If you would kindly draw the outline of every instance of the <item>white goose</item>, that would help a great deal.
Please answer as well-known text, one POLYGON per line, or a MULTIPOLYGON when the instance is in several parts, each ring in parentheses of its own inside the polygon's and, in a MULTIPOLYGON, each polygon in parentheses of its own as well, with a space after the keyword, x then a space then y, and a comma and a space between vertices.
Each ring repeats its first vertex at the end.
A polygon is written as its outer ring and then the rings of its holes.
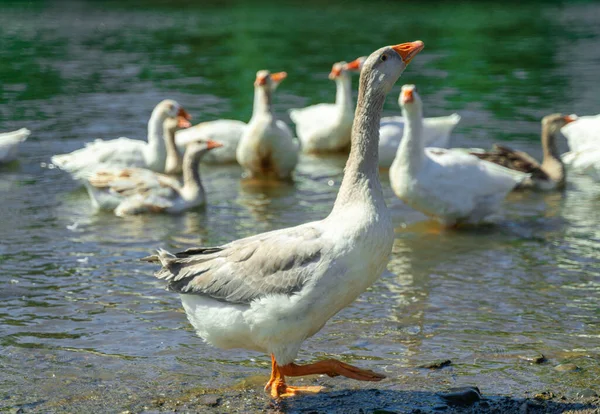
POLYGON ((438 219, 446 226, 451 226, 462 222, 477 223, 496 211, 507 194, 529 175, 511 170, 480 159, 463 151, 424 147, 422 113, 422 103, 414 85, 403 85, 401 103, 406 123, 406 128, 395 158, 389 172, 391 186, 397 196, 413 208, 438 219))
MULTIPOLYGON (((86 187, 94 205, 99 208, 113 210, 117 216, 122 216, 147 213, 165 213, 176 214, 205 204, 205 195, 200 176, 198 164, 203 155, 215 148, 219 148, 221 144, 211 140, 206 141, 192 141, 187 144, 183 160, 183 184, 173 177, 142 168, 108 169, 100 169, 95 172, 85 181, 86 187)), ((175 132, 174 128, 170 130, 173 142, 175 132)), ((175 150, 174 156, 179 157, 179 153, 175 150)))
POLYGON ((568 141, 570 151, 580 151, 589 148, 596 148, 600 147, 600 114, 593 116, 584 116, 578 117, 575 115, 570 115, 573 117, 574 121, 564 126, 561 131, 568 141))
MULTIPOLYGON (((385 168, 389 168, 394 160, 398 147, 403 136, 406 123, 406 119, 402 116, 382 117, 380 127, 379 166, 385 168)), ((451 133, 462 118, 459 114, 455 113, 447 116, 423 118, 423 125, 422 136, 425 147, 429 147, 448 148, 450 144, 451 133)), ((398 103, 401 108, 402 92, 398 99, 398 103)))
POLYGON ((236 150, 247 124, 237 120, 222 119, 218 120, 203 122, 176 133, 176 143, 180 152, 183 153, 185 147, 189 142, 198 140, 198 138, 211 139, 220 142, 223 146, 209 152, 202 158, 202 162, 206 164, 225 164, 236 163, 236 150))
POLYGON ((71 174, 76 179, 86 179, 92 172, 100 167, 135 167, 146 168, 159 172, 165 172, 166 153, 165 142, 162 134, 164 122, 169 118, 174 119, 179 116, 189 120, 190 116, 178 103, 172 100, 164 100, 155 107, 148 123, 148 142, 121 137, 117 139, 105 141, 99 139, 87 144, 84 148, 65 154, 52 156, 52 163, 71 174))
POLYGON ((289 110, 290 117, 296 125, 296 132, 304 152, 311 153, 347 151, 349 147, 354 113, 354 105, 352 97, 351 76, 350 71, 359 71, 366 56, 349 63, 339 62, 334 64, 328 78, 336 82, 336 97, 335 104, 318 104, 299 109, 293 109, 289 110))
POLYGON ((283 397, 302 392, 317 392, 321 387, 293 387, 286 384, 285 377, 318 374, 333 376, 341 375, 359 380, 380 381, 384 376, 331 359, 302 366, 293 363, 303 341, 318 332, 330 318, 350 303, 380 276, 388 262, 394 238, 393 226, 384 199, 378 176, 377 148, 379 123, 385 97, 408 63, 423 47, 423 42, 417 41, 383 48, 374 52, 366 61, 361 75, 358 100, 352 133, 352 144, 342 183, 332 211, 325 219, 238 240, 218 247, 194 248, 173 255, 163 250, 145 260, 163 264, 156 277, 167 280, 169 289, 179 293, 188 318, 200 336, 212 345, 224 348, 243 348, 271 354, 272 364, 271 378, 265 388, 274 397, 283 397))
POLYGON ((592 177, 595 181, 600 181, 600 115, 579 117, 574 121, 563 127, 561 131, 568 141, 570 151, 562 155, 562 160, 568 170, 578 173, 586 174, 592 177))
POLYGON ((20 129, 15 131, 4 133, 0 133, 0 163, 6 163, 12 161, 16 158, 18 151, 19 145, 26 140, 31 133, 29 129, 25 128, 20 129))
POLYGON ((287 76, 287 72, 271 73, 265 69, 257 72, 255 83, 255 91, 253 113, 251 118, 237 147, 236 156, 238 162, 245 170, 247 176, 254 178, 266 178, 289 179, 298 161, 298 144, 288 126, 282 121, 276 118, 272 109, 272 93, 283 79, 287 76))

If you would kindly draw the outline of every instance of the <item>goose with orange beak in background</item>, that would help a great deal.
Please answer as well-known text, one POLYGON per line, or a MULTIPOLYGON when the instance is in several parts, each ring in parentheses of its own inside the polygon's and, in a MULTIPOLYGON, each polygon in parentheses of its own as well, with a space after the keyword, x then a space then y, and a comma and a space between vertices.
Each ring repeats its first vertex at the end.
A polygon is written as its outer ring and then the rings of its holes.
POLYGON ((298 142, 294 138, 290 128, 282 121, 276 118, 272 106, 272 93, 287 76, 286 72, 271 73, 266 70, 259 70, 256 75, 253 114, 241 138, 236 151, 237 162, 244 168, 246 178, 272 178, 284 180, 290 179, 293 171, 298 161, 298 142))
POLYGON ((477 223, 496 211, 507 194, 524 180, 529 178, 529 174, 511 170, 493 163, 481 160, 475 156, 464 151, 439 148, 425 148, 423 137, 422 102, 414 85, 403 85, 401 102, 406 123, 403 136, 389 172, 391 186, 395 194, 408 205, 417 210, 440 221, 446 226, 452 226, 462 223, 477 223))
POLYGON ((85 181, 86 187, 94 204, 100 208, 114 210, 115 215, 122 216, 151 213, 160 213, 177 214, 205 204, 206 198, 199 171, 199 162, 204 155, 213 149, 221 147, 220 143, 210 140, 189 141, 186 147, 182 166, 183 178, 182 183, 174 177, 140 168, 110 169, 101 169, 96 171, 85 181))
POLYGON ((148 142, 121 137, 121 138, 105 141, 99 139, 87 144, 84 148, 65 154, 52 156, 52 163, 71 174, 76 179, 85 179, 98 168, 105 167, 134 167, 145 168, 161 173, 165 171, 166 155, 166 143, 163 135, 164 123, 171 119, 182 117, 190 121, 190 116, 183 107, 173 100, 162 100, 154 109, 148 123, 148 142))
POLYGON ((322 387, 311 386, 297 387, 286 384, 286 377, 322 374, 334 377, 340 375, 362 381, 380 381, 383 375, 332 359, 299 366, 294 361, 303 342, 318 332, 330 318, 353 301, 373 283, 386 268, 394 239, 393 227, 379 179, 377 153, 379 123, 386 95, 414 56, 424 48, 423 42, 416 41, 382 48, 369 55, 361 74, 358 99, 353 126, 351 149, 338 195, 331 212, 325 219, 240 239, 221 246, 192 248, 174 255, 162 249, 156 255, 143 259, 163 265, 155 276, 167 281, 169 290, 179 293, 188 318, 198 334, 207 342, 221 348, 242 348, 270 354, 272 363, 271 377, 265 388, 272 397, 285 397, 304 392, 318 392, 322 387))
POLYGON ((290 117, 296 125, 296 132, 301 144, 303 152, 312 153, 337 152, 349 150, 354 111, 354 103, 352 97, 351 71, 359 71, 366 57, 362 57, 350 63, 340 62, 334 64, 328 78, 336 82, 336 97, 335 104, 318 104, 299 109, 293 109, 289 110, 290 117))
POLYGON ((543 150, 543 159, 541 164, 527 153, 496 144, 492 151, 472 152, 472 154, 483 160, 489 161, 507 168, 525 173, 531 174, 530 179, 526 179, 518 185, 516 189, 559 190, 564 188, 566 180, 565 168, 560 158, 556 141, 562 127, 575 120, 575 116, 558 114, 549 114, 542 119, 541 145, 543 150))

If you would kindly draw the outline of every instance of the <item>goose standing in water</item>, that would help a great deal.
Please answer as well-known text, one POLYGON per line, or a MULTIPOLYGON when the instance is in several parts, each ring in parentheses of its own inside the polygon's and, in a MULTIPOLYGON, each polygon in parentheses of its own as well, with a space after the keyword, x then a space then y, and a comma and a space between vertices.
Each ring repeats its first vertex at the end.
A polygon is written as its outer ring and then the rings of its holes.
POLYGON ((460 150, 451 150, 439 148, 424 148, 423 135, 422 106, 420 98, 414 85, 403 85, 402 90, 402 99, 403 115, 406 120, 406 127, 395 158, 389 172, 392 189, 398 197, 411 207, 437 219, 447 226, 452 226, 462 222, 477 223, 496 211, 507 194, 530 175, 510 170, 487 161, 482 161, 475 156, 460 150))
POLYGON ((200 336, 210 344, 223 348, 243 348, 271 354, 272 365, 271 378, 264 389, 273 397, 287 397, 302 392, 318 392, 322 387, 294 387, 286 384, 285 377, 318 374, 346 377, 366 381, 379 381, 385 376, 332 359, 299 366, 294 361, 303 341, 317 333, 331 317, 353 301, 376 280, 386 267, 394 239, 393 225, 387 209, 378 175, 378 128, 385 97, 412 58, 424 48, 421 41, 380 48, 368 57, 360 77, 359 96, 353 125, 351 149, 338 195, 331 213, 322 220, 248 237, 217 247, 200 247, 173 254, 163 250, 145 259, 163 265, 155 276, 167 281, 169 290, 179 293, 188 318, 200 336))
POLYGON ((236 151, 236 157, 238 162, 244 169, 247 176, 254 178, 264 178, 289 179, 298 161, 298 144, 289 128, 285 123, 275 117, 272 107, 272 93, 281 81, 286 78, 287 74, 282 72, 272 74, 266 70, 260 70, 256 74, 253 114, 241 138, 236 151))
MULTIPOLYGON (((100 169, 96 171, 84 182, 94 205, 99 209, 113 210, 117 216, 121 216, 146 213, 167 213, 176 214, 205 204, 205 194, 199 172, 199 160, 207 153, 213 149, 221 147, 220 143, 210 140, 188 141, 182 163, 183 183, 171 176, 140 168, 108 169, 100 169)), ((181 164, 180 156, 174 145, 176 129, 185 127, 187 121, 181 118, 179 122, 165 122, 165 133, 173 149, 168 151, 167 165, 174 165, 178 160, 181 164)))
POLYGON ((336 82, 336 97, 335 104, 318 104, 299 109, 293 109, 289 110, 290 117, 296 125, 296 131, 304 152, 314 153, 347 151, 350 145, 351 132, 354 114, 354 106, 352 95, 351 71, 359 71, 366 56, 349 63, 339 62, 334 64, 328 78, 336 82))
POLYGON ((25 128, 20 129, 15 131, 4 133, 0 133, 0 164, 10 162, 16 159, 18 151, 19 145, 27 139, 31 133, 29 129, 25 128))
POLYGON ((165 172, 166 152, 165 141, 163 135, 164 124, 169 118, 174 119, 180 116, 187 120, 191 119, 190 115, 176 102, 172 100, 164 100, 155 107, 148 123, 148 142, 121 137, 117 139, 105 141, 99 139, 87 144, 84 148, 65 154, 52 156, 52 163, 61 169, 67 171, 76 179, 84 179, 100 167, 134 167, 145 168, 158 172, 165 172))
POLYGON ((560 157, 557 147, 556 140, 561 128, 567 124, 574 121, 575 117, 558 114, 546 115, 542 120, 541 143, 543 151, 543 159, 541 164, 527 153, 514 150, 505 146, 495 145, 492 151, 482 152, 471 152, 480 159, 488 161, 516 171, 531 174, 530 178, 520 182, 516 189, 526 189, 549 190, 563 189, 565 185, 565 169, 560 157))

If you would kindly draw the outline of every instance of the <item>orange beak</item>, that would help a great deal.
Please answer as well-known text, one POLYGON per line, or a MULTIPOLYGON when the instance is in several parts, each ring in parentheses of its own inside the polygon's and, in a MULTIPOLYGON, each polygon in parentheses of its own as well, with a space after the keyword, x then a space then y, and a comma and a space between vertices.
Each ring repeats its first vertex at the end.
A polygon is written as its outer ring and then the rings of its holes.
POLYGON ((178 116, 177 118, 178 124, 177 123, 178 128, 183 129, 188 128, 191 126, 191 122, 189 122, 186 118, 182 116, 178 116))
POLYGON ((392 49, 396 51, 402 58, 407 66, 412 59, 412 58, 421 51, 424 47, 424 43, 419 40, 411 42, 404 43, 393 46, 392 45, 392 49))
POLYGON ((285 71, 282 72, 274 73, 270 75, 272 80, 277 83, 283 81, 287 76, 287 72, 283 72, 285 71))
POLYGON ((266 85, 267 80, 266 76, 258 77, 258 75, 254 83, 255 86, 262 86, 266 85))
POLYGON ((217 141, 211 140, 209 139, 207 142, 207 147, 209 150, 221 147, 223 146, 223 144, 217 141))
POLYGON ((572 114, 564 117, 564 119, 567 124, 571 122, 576 121, 578 119, 577 115, 573 114, 572 114))
POLYGON ((189 120, 188 121, 192 119, 191 115, 184 109, 181 106, 177 114, 178 117, 183 117, 185 120, 189 120))
POLYGON ((359 71, 361 68, 362 58, 358 58, 351 62, 346 64, 346 70, 357 71, 359 71))
POLYGON ((410 103, 414 101, 413 90, 414 89, 406 89, 402 91, 402 102, 405 103, 410 103))
POLYGON ((336 64, 334 64, 331 71, 329 75, 329 79, 333 80, 340 76, 341 74, 342 69, 340 65, 336 64))

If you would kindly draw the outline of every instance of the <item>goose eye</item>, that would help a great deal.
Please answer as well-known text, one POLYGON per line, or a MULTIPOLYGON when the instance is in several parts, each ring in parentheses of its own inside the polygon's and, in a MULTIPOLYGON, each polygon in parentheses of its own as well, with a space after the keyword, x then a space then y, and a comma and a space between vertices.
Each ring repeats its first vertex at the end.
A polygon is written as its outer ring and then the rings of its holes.
POLYGON ((386 54, 382 54, 384 55, 381 55, 380 60, 382 61, 386 61, 388 57, 386 54))

